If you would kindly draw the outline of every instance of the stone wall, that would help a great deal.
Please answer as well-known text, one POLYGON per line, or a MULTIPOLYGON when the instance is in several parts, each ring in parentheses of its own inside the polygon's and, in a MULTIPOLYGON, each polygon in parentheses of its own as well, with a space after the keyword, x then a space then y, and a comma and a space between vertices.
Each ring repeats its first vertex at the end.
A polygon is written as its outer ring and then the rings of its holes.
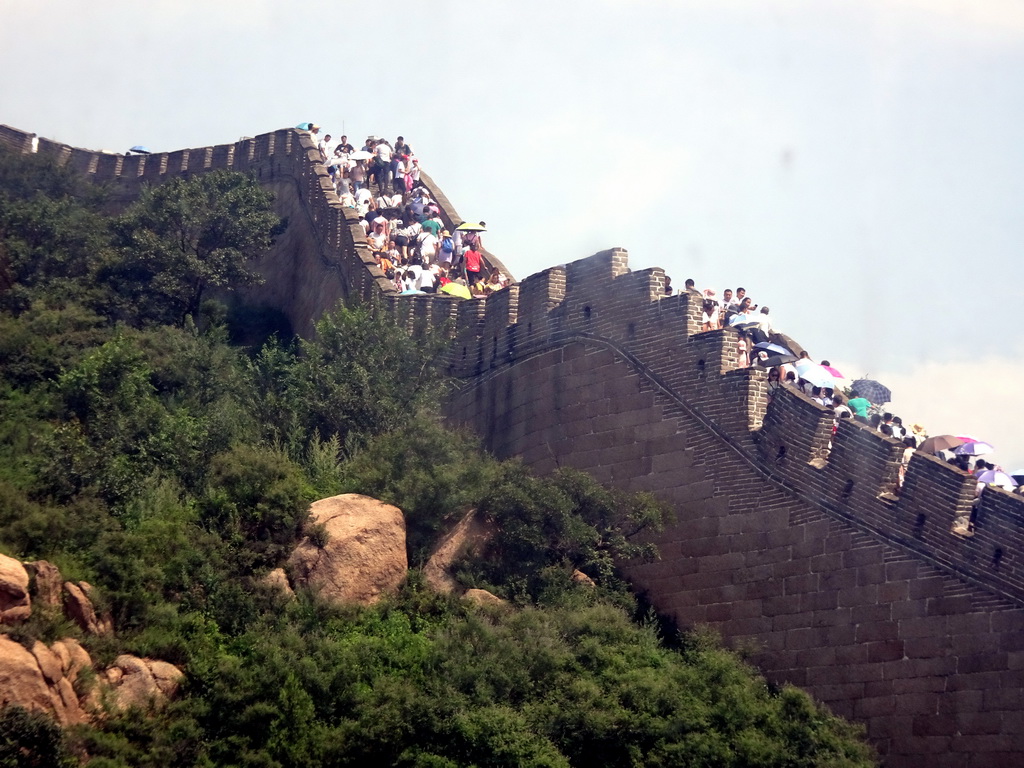
MULTIPOLYGON (((135 200, 144 184, 158 184, 167 179, 225 168, 251 174, 275 194, 275 211, 289 220, 288 230, 256 267, 265 279, 264 284, 247 289, 242 296, 249 303, 268 306, 285 313, 297 334, 309 336, 317 319, 345 296, 388 299, 398 293, 377 267, 355 212, 341 204, 309 133, 287 128, 230 144, 143 155, 125 155, 75 148, 5 126, 0 126, 0 144, 18 152, 48 154, 99 184, 110 187, 115 209, 135 200)), ((441 218, 450 229, 463 220, 425 172, 420 178, 442 208, 441 218)), ((447 315, 454 300, 442 295, 432 300, 442 306, 426 313, 447 315)), ((485 264, 512 277, 494 254, 484 251, 485 264)))
POLYGON ((736 367, 736 332, 697 333, 699 304, 686 295, 661 298, 662 270, 628 272, 624 252, 616 250, 534 275, 492 298, 457 342, 452 371, 467 382, 456 408, 499 456, 517 455, 541 473, 568 464, 623 488, 653 492, 674 505, 679 521, 658 538, 662 561, 629 567, 631 579, 657 606, 686 626, 708 623, 736 647, 745 649, 773 681, 798 684, 843 715, 863 722, 889 765, 1017 765, 1024 753, 1024 595, 1019 564, 1021 499, 1001 491, 985 491, 972 538, 951 533, 954 520, 970 508, 974 478, 928 456, 914 455, 901 497, 892 496, 902 446, 857 423, 842 421, 833 439, 831 414, 795 390, 785 389, 768 405, 765 373, 736 367))
MULTIPOLYGON (((664 273, 659 268, 630 272, 626 251, 615 249, 538 273, 488 298, 464 301, 437 296, 398 297, 375 268, 355 219, 335 199, 307 135, 288 129, 230 145, 139 158, 101 155, 36 140, 37 151, 51 151, 97 179, 114 179, 127 191, 141 181, 224 166, 247 170, 276 191, 291 230, 260 266, 272 278, 259 296, 286 312, 301 334, 340 296, 357 294, 382 300, 409 329, 447 323, 453 335, 448 371, 463 381, 456 409, 498 456, 518 456, 541 473, 562 465, 576 466, 625 489, 652 491, 673 505, 679 520, 658 538, 663 559, 627 569, 636 586, 683 625, 710 624, 732 645, 746 649, 771 679, 800 685, 844 715, 860 720, 891 766, 1016 766, 1024 756, 1024 579, 1021 497, 988 488, 980 501, 972 537, 952 533, 954 520, 970 512, 974 478, 928 456, 914 455, 900 496, 893 496, 901 445, 857 423, 844 420, 833 437, 831 414, 795 390, 783 389, 769 405, 765 372, 737 366, 737 333, 730 329, 700 333, 700 304, 688 294, 663 297, 664 273)), ((0 128, 0 143, 32 152, 32 136, 0 128)), ((458 217, 436 188, 449 224, 458 217)))

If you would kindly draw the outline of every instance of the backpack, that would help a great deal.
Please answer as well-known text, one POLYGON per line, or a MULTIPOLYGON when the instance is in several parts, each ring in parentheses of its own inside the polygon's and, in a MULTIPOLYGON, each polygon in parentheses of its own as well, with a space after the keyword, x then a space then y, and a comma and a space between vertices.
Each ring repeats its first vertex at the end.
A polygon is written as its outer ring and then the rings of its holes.
POLYGON ((442 238, 441 245, 441 250, 448 253, 452 253, 454 250, 454 242, 451 236, 447 236, 442 238))

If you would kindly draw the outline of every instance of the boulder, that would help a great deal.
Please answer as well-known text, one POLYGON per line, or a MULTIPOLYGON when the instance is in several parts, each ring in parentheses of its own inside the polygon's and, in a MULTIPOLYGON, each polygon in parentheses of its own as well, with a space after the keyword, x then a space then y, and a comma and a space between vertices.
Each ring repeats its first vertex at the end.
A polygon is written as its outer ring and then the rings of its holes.
POLYGON ((327 599, 343 603, 373 604, 383 595, 395 592, 404 581, 408 567, 405 524, 401 511, 392 505, 358 494, 344 494, 315 502, 311 508, 311 523, 324 525, 329 538, 322 549, 305 537, 288 560, 297 583, 311 586, 327 599))
MULTIPOLYGON (((104 614, 96 613, 97 634, 106 635, 113 634, 113 620, 108 611, 104 614)), ((78 583, 83 593, 94 607, 98 601, 95 589, 91 584, 85 581, 81 581, 78 583)))
POLYGON ((0 706, 14 704, 51 715, 61 726, 88 722, 91 715, 101 717, 104 704, 116 709, 158 706, 178 692, 184 675, 177 667, 166 662, 127 655, 120 656, 99 678, 100 684, 80 693, 75 689, 81 670, 92 667, 89 655, 74 639, 66 638, 56 642, 49 648, 37 640, 30 650, 0 634, 0 706))
POLYGON ((61 663, 64 677, 74 685, 77 681, 79 672, 83 669, 92 668, 92 661, 87 651, 73 638, 65 638, 52 644, 51 650, 61 663))
POLYGON ((110 702, 116 709, 125 709, 130 707, 147 708, 160 705, 177 692, 184 675, 176 666, 163 661, 141 658, 130 655, 121 655, 116 658, 114 664, 104 672, 104 679, 110 687, 112 696, 110 702))
POLYGON ((468 589, 462 597, 467 601, 480 606, 504 606, 509 605, 507 601, 486 590, 480 589, 468 589))
POLYGON ((294 597, 294 592, 290 584, 286 573, 283 568, 276 568, 267 573, 261 580, 264 585, 271 588, 279 590, 288 597, 294 597))
POLYGON ((39 641, 35 641, 31 651, 47 683, 52 685, 58 683, 58 681, 64 677, 64 671, 60 659, 46 645, 39 641))
POLYGON ((97 614, 90 596, 93 588, 86 582, 81 582, 77 585, 69 581, 64 583, 64 604, 66 616, 77 624, 84 632, 94 635, 110 634, 112 629, 109 619, 100 618, 97 614))
POLYGON ((57 714, 54 698, 36 658, 31 652, 5 635, 0 635, 0 705, 16 704, 28 709, 57 714))
POLYGON ((158 660, 146 659, 146 661, 158 690, 165 697, 172 698, 176 695, 184 678, 184 673, 178 668, 170 663, 158 660))
POLYGON ((475 510, 471 508, 442 539, 431 555, 423 569, 424 580, 432 589, 446 594, 457 591, 458 586, 451 574, 451 568, 458 561, 467 556, 473 557, 482 555, 487 545, 493 537, 494 531, 475 510))
POLYGON ((31 601, 29 593, 29 576, 24 566, 16 559, 0 554, 0 624, 20 622, 28 619, 31 613, 31 601))
POLYGON ((121 655, 116 658, 112 667, 106 670, 106 680, 111 685, 114 706, 119 709, 125 709, 133 706, 141 708, 145 708, 155 701, 160 693, 149 667, 143 659, 129 655, 121 655))
POLYGON ((32 597, 36 603, 54 608, 60 608, 62 600, 62 589, 63 581, 62 576, 58 568, 48 561, 42 560, 26 563, 25 567, 31 578, 31 589, 32 597))
POLYGON ((572 573, 571 577, 574 583, 584 586, 591 587, 596 587, 596 584, 593 579, 586 574, 576 568, 572 573))

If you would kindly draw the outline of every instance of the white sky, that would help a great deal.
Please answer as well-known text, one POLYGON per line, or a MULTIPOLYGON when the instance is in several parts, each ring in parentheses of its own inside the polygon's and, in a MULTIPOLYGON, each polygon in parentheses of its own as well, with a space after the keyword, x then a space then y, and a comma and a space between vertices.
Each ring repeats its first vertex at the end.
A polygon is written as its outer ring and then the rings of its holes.
POLYGON ((633 269, 662 265, 678 285, 692 276, 700 287, 745 286, 757 302, 771 306, 776 325, 853 377, 869 374, 894 390, 893 411, 938 433, 973 434, 998 446, 992 458, 1012 470, 1024 466, 1024 440, 1013 405, 1024 370, 1021 327, 1024 176, 1024 3, 1019 0, 446 0, 378 3, 158 0, 0 0, 0 122, 77 146, 121 150, 138 143, 160 151, 223 143, 313 119, 334 134, 404 136, 463 217, 488 221, 487 245, 518 277, 616 245, 629 249, 633 269))

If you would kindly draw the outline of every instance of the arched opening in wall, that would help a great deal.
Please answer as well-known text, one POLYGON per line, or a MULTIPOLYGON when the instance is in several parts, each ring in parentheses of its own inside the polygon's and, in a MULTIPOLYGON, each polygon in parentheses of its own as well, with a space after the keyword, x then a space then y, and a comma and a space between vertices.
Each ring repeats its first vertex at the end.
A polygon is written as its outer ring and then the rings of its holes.
POLYGON ((528 322, 527 325, 527 335, 530 335, 532 332, 532 322, 528 322))
POLYGON ((1003 549, 997 547, 994 551, 992 561, 992 565, 993 569, 998 571, 1000 566, 1001 560, 1003 556, 1003 549))
POLYGON ((632 340, 636 338, 636 328, 635 323, 629 323, 628 325, 627 332, 628 338, 632 340))
POLYGON ((787 446, 781 443, 778 447, 776 455, 776 463, 780 465, 784 463, 787 453, 787 446))
POLYGON ((592 313, 591 311, 591 307, 588 305, 583 307, 583 316, 585 320, 590 321, 592 313))
POLYGON ((696 364, 698 371, 698 375, 703 376, 706 371, 706 363, 704 359, 699 359, 696 364))
POLYGON ((922 538, 924 529, 927 521, 927 515, 923 513, 918 513, 913 529, 913 536, 916 538, 922 538))

